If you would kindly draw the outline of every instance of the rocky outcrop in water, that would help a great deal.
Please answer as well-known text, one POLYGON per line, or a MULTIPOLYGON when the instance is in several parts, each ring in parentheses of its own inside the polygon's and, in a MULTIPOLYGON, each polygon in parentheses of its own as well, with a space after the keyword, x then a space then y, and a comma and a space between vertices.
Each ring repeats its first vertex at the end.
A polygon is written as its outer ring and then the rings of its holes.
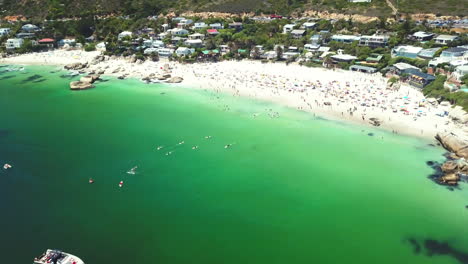
POLYGON ((69 70, 81 70, 87 67, 88 65, 88 63, 81 63, 77 62, 79 63, 75 63, 69 64, 64 66, 64 69, 69 70))
POLYGON ((100 75, 96 74, 92 75, 85 76, 80 78, 80 81, 75 81, 70 83, 70 89, 73 90, 83 90, 93 88, 93 83, 100 78, 100 75))
POLYGON ((462 158, 468 159, 468 141, 465 139, 453 133, 439 133, 436 135, 436 139, 441 143, 444 148, 462 158))
POLYGON ((75 81, 70 83, 70 89, 73 90, 83 90, 92 88, 93 86, 92 84, 88 82, 75 81))
POLYGON ((449 160, 447 161, 440 167, 442 174, 440 177, 436 178, 436 181, 441 184, 450 185, 457 185, 460 180, 468 174, 468 142, 463 138, 452 133, 437 133, 436 138, 441 144, 444 148, 451 152, 449 155, 449 160))

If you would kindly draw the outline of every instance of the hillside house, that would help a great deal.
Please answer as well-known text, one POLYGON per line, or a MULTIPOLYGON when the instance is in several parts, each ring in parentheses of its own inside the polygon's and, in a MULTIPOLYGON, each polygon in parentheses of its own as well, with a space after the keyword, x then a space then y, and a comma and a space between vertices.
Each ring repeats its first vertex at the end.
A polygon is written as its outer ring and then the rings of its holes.
POLYGON ((458 36, 446 35, 440 35, 435 38, 434 39, 435 43, 441 45, 445 45, 458 39, 459 38, 458 36))
POLYGON ((371 47, 372 48, 383 47, 387 46, 389 38, 389 36, 387 35, 379 35, 373 34, 375 35, 367 36, 361 36, 359 41, 359 45, 371 47))
POLYGON ((210 28, 220 30, 220 29, 224 29, 224 25, 221 23, 213 23, 209 25, 210 28))
POLYGON ((239 22, 233 22, 235 23, 231 23, 227 26, 231 29, 234 29, 238 31, 242 30, 243 28, 243 23, 239 22))
POLYGON ((202 29, 206 27, 208 27, 208 25, 204 22, 196 22, 192 28, 194 30, 198 30, 202 29))
POLYGON ((419 53, 423 48, 419 47, 404 45, 406 46, 399 46, 392 49, 391 53, 392 57, 401 57, 414 58, 412 59, 417 58, 417 57, 419 53))
POLYGON ((360 38, 362 37, 351 35, 334 35, 331 37, 331 41, 334 41, 342 43, 351 43, 355 41, 360 41, 360 38))
POLYGON ((184 47, 180 47, 175 51, 175 55, 178 56, 187 56, 195 52, 195 49, 191 48, 184 47))
POLYGON ((306 32, 305 30, 295 29, 297 30, 292 30, 291 32, 291 36, 294 38, 298 39, 303 37, 303 35, 304 37, 306 32))
POLYGON ((9 28, 0 28, 0 37, 6 36, 10 34, 11 33, 11 29, 9 28))
POLYGON ((414 40, 422 42, 423 41, 428 41, 432 39, 435 35, 434 33, 425 32, 421 31, 419 31, 415 33, 410 37, 414 40))
POLYGON ((198 33, 193 33, 195 34, 188 35, 188 39, 193 40, 199 39, 204 40, 205 36, 204 34, 198 33))
POLYGON ((21 29, 23 32, 30 33, 40 31, 40 28, 38 26, 31 24, 26 24, 21 27, 21 29))
POLYGON ((292 32, 294 30, 295 24, 287 24, 283 26, 283 34, 286 34, 292 32))
POLYGON ((5 46, 7 50, 11 50, 14 49, 19 48, 23 45, 24 41, 24 40, 19 38, 15 38, 13 39, 7 39, 5 46))
POLYGON ((133 35, 133 33, 129 31, 124 31, 118 34, 118 40, 121 40, 126 37, 130 37, 130 39, 133 35))

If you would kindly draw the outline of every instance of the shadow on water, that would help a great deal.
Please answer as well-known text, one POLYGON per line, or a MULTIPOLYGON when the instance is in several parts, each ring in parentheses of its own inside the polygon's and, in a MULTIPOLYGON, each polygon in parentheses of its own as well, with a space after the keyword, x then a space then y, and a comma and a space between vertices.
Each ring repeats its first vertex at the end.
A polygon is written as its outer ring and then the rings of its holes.
POLYGON ((69 79, 69 80, 74 78, 77 77, 72 75, 66 74, 62 75, 60 75, 60 78, 69 79))
POLYGON ((0 78, 0 80, 4 80, 13 78, 16 76, 14 75, 10 75, 8 76, 4 76, 0 78))
POLYGON ((407 240, 413 248, 413 252, 416 254, 424 253, 426 255, 430 257, 435 256, 450 256, 457 260, 460 264, 468 264, 468 253, 464 252, 453 247, 447 242, 438 241, 434 239, 423 239, 421 242, 414 238, 408 238, 407 240))
POLYGON ((33 75, 29 77, 22 81, 21 82, 22 84, 35 81, 39 79, 43 78, 43 76, 36 74, 34 75, 33 75))
POLYGON ((5 129, 0 129, 0 138, 1 138, 5 137, 9 135, 10 131, 5 129))

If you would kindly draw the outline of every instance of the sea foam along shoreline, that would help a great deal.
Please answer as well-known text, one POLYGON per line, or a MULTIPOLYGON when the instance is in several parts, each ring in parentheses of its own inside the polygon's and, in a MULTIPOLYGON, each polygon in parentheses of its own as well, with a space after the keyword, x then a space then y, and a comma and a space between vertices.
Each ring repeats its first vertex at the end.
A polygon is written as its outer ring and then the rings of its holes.
POLYGON ((107 58, 102 61, 92 63, 98 52, 67 51, 57 50, 52 52, 28 54, 2 59, 0 63, 8 64, 61 65, 79 62, 88 62, 88 67, 84 71, 102 71, 106 75, 135 77, 140 79, 153 74, 161 73, 165 65, 169 65, 173 76, 181 76, 185 79, 183 86, 209 90, 273 102, 333 119, 354 123, 370 125, 370 119, 379 119, 382 128, 399 133, 433 140, 437 133, 451 132, 468 139, 468 129, 466 125, 454 121, 447 116, 441 117, 437 115, 445 111, 452 112, 453 110, 449 105, 429 104, 420 91, 403 84, 399 90, 386 90, 387 79, 381 76, 347 71, 305 67, 297 65, 286 65, 282 63, 273 63, 263 64, 258 61, 227 61, 211 63, 183 64, 165 61, 135 63, 123 58, 107 58))

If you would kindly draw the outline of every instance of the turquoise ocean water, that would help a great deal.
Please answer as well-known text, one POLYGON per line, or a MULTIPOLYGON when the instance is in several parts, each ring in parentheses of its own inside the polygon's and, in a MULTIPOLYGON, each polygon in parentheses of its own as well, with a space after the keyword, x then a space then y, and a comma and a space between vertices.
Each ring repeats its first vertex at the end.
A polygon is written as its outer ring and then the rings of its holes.
POLYGON ((273 104, 186 88, 182 86, 146 85, 137 80, 119 80, 108 78, 92 90, 73 92, 68 89, 69 78, 55 67, 28 66, 24 71, 6 71, 6 67, 0 67, 0 164, 11 163, 14 169, 0 171, 0 253, 3 263, 32 263, 32 259, 47 248, 57 248, 81 257, 88 264, 165 263, 169 264, 250 263, 361 263, 413 263, 466 263, 468 258, 468 192, 465 184, 453 192, 427 179, 433 171, 426 161, 443 161, 444 150, 430 145, 424 140, 396 135, 372 128, 355 126, 327 120, 273 104), (138 165, 137 173, 131 176, 125 172, 138 165), (279 112, 279 118, 270 118, 271 112, 279 112), (95 184, 88 184, 88 178, 94 178, 95 184), (124 187, 118 188, 119 181, 124 181, 124 187))

